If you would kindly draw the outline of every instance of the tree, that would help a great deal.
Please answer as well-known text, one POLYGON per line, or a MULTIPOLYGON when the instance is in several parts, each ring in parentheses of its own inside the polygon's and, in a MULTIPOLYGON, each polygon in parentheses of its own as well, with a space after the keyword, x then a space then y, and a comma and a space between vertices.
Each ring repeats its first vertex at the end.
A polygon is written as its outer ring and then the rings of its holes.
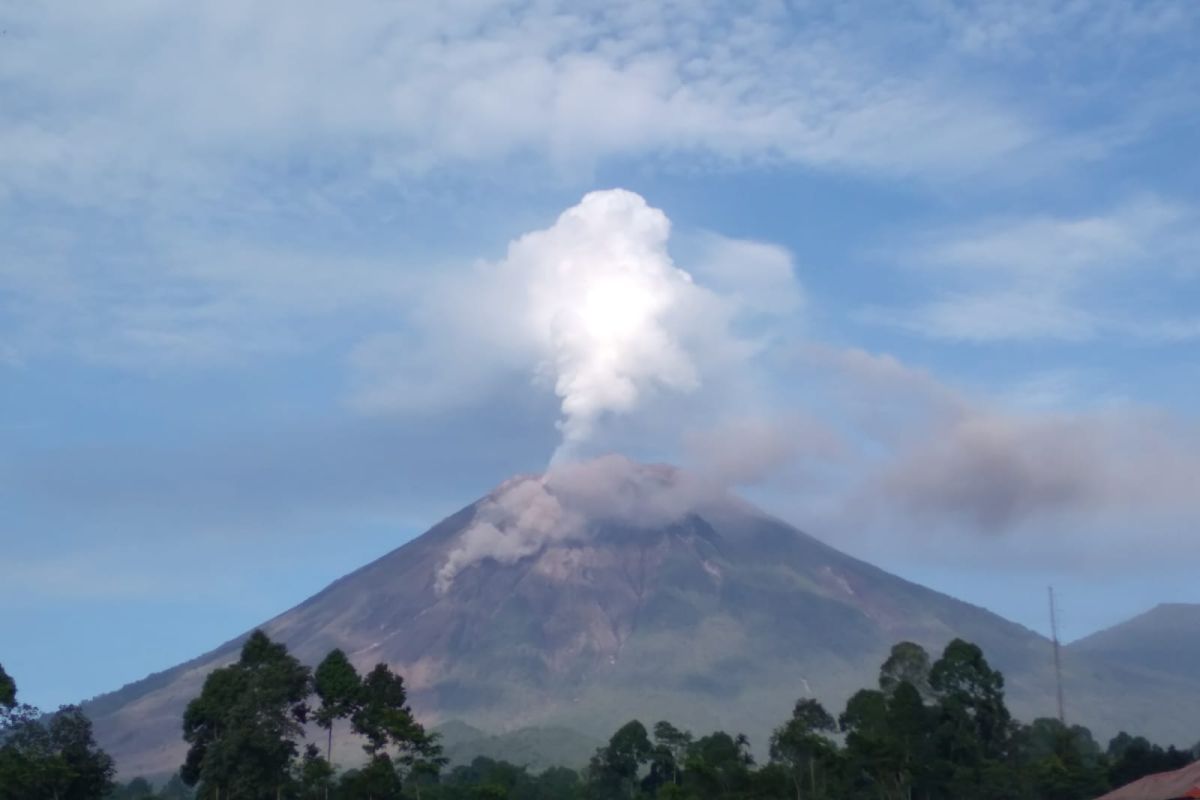
POLYGON ((846 734, 846 756, 852 782, 865 784, 885 798, 909 798, 923 777, 923 765, 928 761, 930 713, 924 699, 931 694, 929 657, 924 649, 912 642, 901 642, 893 647, 887 660, 881 665, 877 691, 862 690, 851 698, 839 720, 840 727, 846 734))
POLYGON ((14 680, 7 674, 2 665, 0 665, 0 707, 7 709, 11 709, 15 707, 16 703, 16 685, 14 680))
POLYGON ((114 786, 115 768, 112 759, 96 745, 90 721, 77 706, 64 706, 45 724, 36 717, 36 709, 17 718, 8 725, 0 751, 0 800, 93 800, 107 794, 114 786))
POLYGON ((797 800, 802 800, 806 781, 811 795, 817 796, 817 768, 819 763, 828 763, 835 751, 835 746, 825 734, 835 730, 835 720, 816 699, 800 699, 795 705, 791 719, 773 733, 770 744, 771 760, 788 768, 797 800))
POLYGON ((1100 760, 1100 749, 1088 729, 1078 726, 1068 727, 1057 719, 1039 718, 1029 725, 1021 728, 1018 735, 1018 758, 1032 797, 1042 800, 1085 800, 1103 794, 1108 785, 1100 760))
POLYGON ((311 743, 306 746, 302 759, 297 768, 296 783, 299 789, 299 795, 307 800, 328 797, 329 791, 333 784, 334 770, 328 761, 322 756, 318 747, 311 743))
POLYGON ((938 701, 935 738, 937 779, 956 797, 980 796, 984 788, 1011 784, 1014 780, 1008 758, 1013 729, 1012 720, 1004 701, 1004 679, 1000 672, 992 669, 978 646, 956 638, 949 643, 930 671, 930 684, 938 701))
POLYGON ((342 650, 336 649, 327 654, 314 672, 314 692, 320 700, 320 706, 315 715, 316 724, 328 731, 326 759, 332 765, 333 728, 335 720, 351 718, 358 707, 362 684, 361 678, 342 650))
POLYGON ((1110 741, 1106 752, 1110 762, 1107 773, 1108 780, 1112 786, 1121 786, 1149 774, 1176 769, 1186 765, 1191 761, 1191 752, 1176 750, 1173 746, 1165 750, 1140 736, 1133 736, 1123 731, 1110 741))
POLYGON ((846 754, 853 784, 862 783, 873 792, 877 791, 884 798, 904 797, 907 784, 896 750, 896 742, 889 724, 888 697, 883 691, 863 689, 852 695, 839 719, 839 726, 846 735, 846 754))
POLYGON ((177 773, 170 778, 159 792, 158 796, 158 800, 190 800, 192 796, 191 792, 185 784, 179 774, 177 773))
POLYGON ((205 793, 212 791, 216 797, 263 798, 277 797, 291 781, 290 766, 296 755, 308 709, 305 703, 310 687, 310 671, 289 654, 285 646, 271 641, 263 632, 255 630, 244 644, 238 663, 212 671, 206 679, 200 696, 188 703, 183 722, 184 737, 190 746, 180 777, 189 785, 200 785, 205 793))
POLYGON ((588 784, 591 791, 600 797, 609 798, 631 798, 636 794, 640 769, 651 757, 653 750, 646 728, 640 721, 632 720, 616 731, 605 746, 599 748, 591 760, 588 770, 588 784))
POLYGON ((662 780, 658 783, 665 783, 668 778, 675 786, 681 783, 681 767, 694 738, 690 732, 680 730, 667 721, 659 721, 654 728, 655 745, 652 760, 652 772, 656 771, 662 774, 662 780))
POLYGON ((352 730, 366 738, 364 749, 371 758, 371 764, 362 771, 372 775, 370 787, 383 786, 378 780, 385 769, 391 769, 395 775, 397 767, 408 776, 419 775, 438 770, 445 763, 437 734, 428 734, 413 716, 407 704, 407 695, 402 676, 392 672, 386 664, 379 664, 364 678, 351 718, 352 730))
POLYGON ((689 748, 686 760, 685 788, 689 793, 703 797, 734 795, 740 796, 746 789, 750 781, 750 770, 754 764, 747 737, 743 734, 731 735, 723 731, 717 731, 699 739, 689 748))
POLYGON ((390 756, 385 752, 378 752, 362 769, 347 771, 339 782, 338 797, 347 800, 388 800, 401 797, 402 783, 390 756))
POLYGON ((153 787, 144 777, 136 777, 123 786, 117 786, 104 800, 157 800, 153 787))
POLYGON ((979 647, 956 638, 946 648, 942 656, 933 667, 930 674, 930 685, 936 693, 944 709, 967 725, 982 755, 988 758, 999 758, 1005 755, 1013 721, 1004 701, 1004 678, 1000 672, 991 668, 979 647))
POLYGON ((579 775, 575 770, 561 766, 548 768, 535 778, 530 792, 531 800, 569 800, 578 796, 580 789, 580 782, 579 775))
POLYGON ((878 683, 881 691, 887 695, 892 695, 900 684, 907 683, 914 687, 922 697, 927 697, 931 694, 930 679, 931 665, 928 653, 920 645, 906 641, 893 646, 887 659, 881 666, 878 683))

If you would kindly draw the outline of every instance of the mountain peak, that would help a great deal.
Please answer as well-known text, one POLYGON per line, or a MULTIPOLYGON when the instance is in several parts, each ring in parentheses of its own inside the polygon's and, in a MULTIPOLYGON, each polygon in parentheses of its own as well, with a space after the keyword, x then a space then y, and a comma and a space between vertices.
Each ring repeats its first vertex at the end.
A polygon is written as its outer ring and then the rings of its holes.
POLYGON ((461 533, 438 572, 436 588, 439 594, 447 593, 460 571, 487 559, 509 565, 551 547, 577 544, 614 527, 626 530, 656 530, 679 522, 698 510, 731 504, 732 498, 716 484, 667 464, 644 464, 614 453, 589 460, 556 464, 540 475, 518 475, 505 481, 475 506, 474 518, 461 533))

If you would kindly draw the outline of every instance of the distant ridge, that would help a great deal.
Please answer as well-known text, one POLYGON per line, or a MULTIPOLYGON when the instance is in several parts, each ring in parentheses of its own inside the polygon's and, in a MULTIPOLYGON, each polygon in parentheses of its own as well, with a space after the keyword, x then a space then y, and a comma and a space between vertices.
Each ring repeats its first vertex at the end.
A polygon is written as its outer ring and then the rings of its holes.
MULTIPOLYGON (((1068 648, 1076 657, 1096 659, 1121 666, 1177 676, 1194 678, 1200 675, 1200 604, 1171 603, 1159 605, 1140 615, 1072 643, 1068 648)), ((1195 736, 1200 741, 1200 724, 1195 736)))

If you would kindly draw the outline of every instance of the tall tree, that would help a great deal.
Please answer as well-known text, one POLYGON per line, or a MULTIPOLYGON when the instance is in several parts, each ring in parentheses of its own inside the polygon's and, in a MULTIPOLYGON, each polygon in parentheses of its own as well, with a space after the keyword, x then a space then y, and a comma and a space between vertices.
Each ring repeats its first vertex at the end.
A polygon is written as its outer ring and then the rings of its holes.
POLYGON ((1004 678, 1000 672, 991 668, 978 646, 956 638, 947 645, 941 657, 933 666, 930 673, 930 684, 940 700, 943 708, 954 721, 963 725, 983 757, 1000 758, 1005 755, 1012 728, 1012 720, 1004 699, 1004 678))
POLYGON ((928 734, 929 712, 917 690, 905 679, 893 685, 890 694, 883 691, 861 690, 851 698, 839 719, 840 727, 846 734, 846 754, 852 782, 864 784, 887 800, 911 798, 922 765, 927 759, 929 740, 928 734))
POLYGON ((750 770, 754 764, 747 737, 743 734, 731 735, 723 731, 717 731, 697 740, 689 749, 686 764, 685 790, 691 794, 703 797, 738 796, 745 792, 750 781, 750 770))
POLYGON ((16 685, 14 679, 7 674, 1 664, 0 667, 0 707, 7 709, 13 708, 16 704, 16 685))
POLYGON ((414 717, 407 703, 407 693, 402 676, 392 672, 386 664, 377 664, 363 680, 356 705, 351 715, 351 723, 354 731, 366 738, 364 749, 372 759, 363 771, 371 787, 382 786, 382 777, 385 770, 402 771, 406 776, 438 769, 445 763, 437 735, 428 733, 414 717))
POLYGON ((327 798, 333 782, 334 772, 328 760, 322 757, 318 746, 310 743, 306 747, 302 758, 296 768, 296 781, 299 791, 299 796, 308 800, 316 800, 320 798, 327 798))
POLYGON ((888 695, 893 694, 900 684, 907 683, 913 687, 925 698, 931 694, 930 680, 931 666, 930 657, 923 647, 913 642, 905 641, 893 646, 888 657, 881 666, 878 683, 881 691, 888 695))
POLYGON ((205 792, 211 792, 218 798, 246 798, 256 800, 279 796, 291 780, 290 765, 296 755, 308 709, 305 703, 310 687, 310 671, 289 654, 284 645, 273 642, 257 629, 244 643, 238 663, 210 672, 199 697, 188 703, 183 722, 184 737, 190 746, 181 776, 188 785, 200 784, 205 792))
POLYGON ((651 757, 653 749, 647 730, 640 721, 632 720, 616 731, 605 746, 599 748, 591 760, 588 771, 588 784, 593 793, 606 798, 632 798, 637 793, 639 772, 651 757))
POLYGON ((1086 800, 1103 794, 1108 786, 1101 759, 1101 750, 1088 729, 1078 725, 1069 727, 1056 719, 1040 717, 1018 731, 1014 749, 1030 796, 1039 800, 1086 800))
POLYGON ((797 800, 803 800, 805 784, 811 796, 816 796, 818 784, 817 777, 818 765, 829 761, 836 748, 826 734, 835 730, 835 720, 816 699, 800 699, 794 706, 792 717, 772 734, 770 745, 771 760, 788 768, 797 800))
POLYGON ((654 728, 655 745, 653 758, 655 766, 669 777, 671 783, 678 785, 681 781, 681 768, 693 740, 692 734, 677 728, 668 721, 659 721, 654 728))
POLYGON ((996 787, 1016 783, 1010 755, 1014 726, 1004 700, 1004 678, 1000 672, 991 668, 979 647, 958 638, 949 643, 930 671, 930 684, 938 701, 935 739, 936 759, 934 766, 939 775, 938 779, 953 797, 984 797, 996 787))
POLYGON ((316 712, 315 719, 318 725, 326 729, 328 734, 326 760, 332 765, 332 748, 334 722, 339 719, 349 719, 357 710, 362 687, 361 678, 342 650, 336 649, 328 654, 317 667, 314 674, 314 690, 320 701, 320 706, 316 712))

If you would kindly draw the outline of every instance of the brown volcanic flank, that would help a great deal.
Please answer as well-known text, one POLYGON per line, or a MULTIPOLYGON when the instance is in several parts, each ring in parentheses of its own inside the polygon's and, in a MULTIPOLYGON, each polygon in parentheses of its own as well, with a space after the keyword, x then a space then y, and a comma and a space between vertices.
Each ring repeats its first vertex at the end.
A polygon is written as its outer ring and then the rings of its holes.
MULTIPOLYGON (((797 697, 811 692, 836 711, 854 689, 873 684, 877 668, 892 643, 906 638, 936 650, 957 635, 978 643, 1007 676, 1011 706, 1023 719, 1050 715, 1054 707, 1049 644, 1043 637, 982 609, 916 585, 856 560, 725 494, 713 491, 680 472, 609 457, 545 477, 516 478, 391 553, 335 582, 303 603, 261 626, 309 665, 339 646, 362 671, 382 660, 407 676, 414 707, 430 723, 459 718, 492 732, 552 723, 602 737, 633 716, 649 722, 662 718, 699 730, 724 729, 747 732, 760 747, 797 697)), ((207 672, 236 658, 240 638, 185 664, 86 703, 102 745, 117 758, 123 776, 169 774, 181 763, 185 747, 179 737, 182 708, 198 693, 207 672)), ((1200 704, 1192 678, 1140 672, 1068 655, 1066 666, 1072 717, 1106 737, 1127 726, 1166 742, 1190 743, 1200 704)), ((343 734, 334 759, 347 764, 359 755, 358 743, 343 734)))

